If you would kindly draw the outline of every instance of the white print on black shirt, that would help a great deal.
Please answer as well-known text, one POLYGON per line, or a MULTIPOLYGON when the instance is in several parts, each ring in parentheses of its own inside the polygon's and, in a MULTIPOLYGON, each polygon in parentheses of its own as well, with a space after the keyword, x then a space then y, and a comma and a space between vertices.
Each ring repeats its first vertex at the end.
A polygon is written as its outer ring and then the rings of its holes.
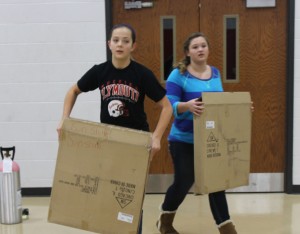
POLYGON ((123 115, 124 113, 124 105, 121 101, 117 100, 114 100, 110 102, 108 106, 109 115, 113 117, 118 117, 123 115))
POLYGON ((139 97, 139 91, 128 85, 122 84, 109 84, 105 86, 103 86, 101 88, 101 94, 104 100, 110 97, 116 96, 121 97, 123 97, 127 99, 131 99, 132 101, 137 102, 139 97))
POLYGON ((109 101, 108 108, 109 115, 112 117, 127 116, 127 117, 130 115, 126 106, 126 102, 131 103, 135 103, 138 101, 139 95, 139 91, 131 86, 131 84, 129 85, 125 84, 121 84, 121 80, 118 84, 114 83, 113 84, 109 83, 105 86, 103 85, 101 88, 101 95, 104 102, 105 100, 109 101), (116 100, 115 98, 124 100, 124 102, 119 100, 116 100))

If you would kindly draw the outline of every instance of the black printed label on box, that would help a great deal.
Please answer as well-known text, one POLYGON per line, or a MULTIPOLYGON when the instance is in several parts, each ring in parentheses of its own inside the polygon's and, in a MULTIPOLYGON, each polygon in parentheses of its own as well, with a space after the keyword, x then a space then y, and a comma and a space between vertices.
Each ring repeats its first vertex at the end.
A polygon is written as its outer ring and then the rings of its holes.
POLYGON ((228 155, 235 155, 233 154, 241 152, 242 148, 242 144, 244 144, 248 142, 246 141, 239 141, 235 138, 230 138, 232 139, 227 139, 227 151, 228 155))
POLYGON ((121 208, 123 208, 130 204, 134 199, 136 190, 136 185, 131 183, 119 181, 117 180, 111 180, 111 184, 114 185, 113 195, 116 199, 121 208))
POLYGON ((87 175, 83 175, 75 174, 74 177, 74 181, 60 180, 59 179, 59 183, 60 183, 77 188, 83 193, 89 194, 96 195, 98 192, 100 177, 96 176, 87 175))
POLYGON ((206 152, 207 158, 218 157, 222 156, 221 155, 221 152, 219 152, 219 144, 218 139, 214 136, 213 132, 210 132, 210 133, 207 139, 206 150, 206 152))

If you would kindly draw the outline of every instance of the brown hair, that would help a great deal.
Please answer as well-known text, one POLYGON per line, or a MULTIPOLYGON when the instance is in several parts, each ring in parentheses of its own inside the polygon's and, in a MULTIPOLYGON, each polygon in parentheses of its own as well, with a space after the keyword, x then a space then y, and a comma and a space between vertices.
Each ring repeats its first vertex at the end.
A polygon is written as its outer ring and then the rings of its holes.
POLYGON ((122 24, 118 24, 114 25, 112 29, 111 28, 110 37, 111 39, 112 34, 115 29, 122 28, 124 27, 130 30, 131 32, 132 42, 135 43, 136 39, 136 35, 135 31, 131 25, 124 23, 120 23, 122 24))
POLYGON ((188 64, 189 65, 191 61, 190 62, 190 57, 186 55, 189 50, 189 47, 192 40, 198 37, 203 37, 206 41, 209 47, 209 42, 206 36, 201 32, 194 32, 196 33, 192 33, 186 40, 183 45, 183 51, 185 55, 185 57, 175 65, 179 70, 182 75, 187 69, 188 64))

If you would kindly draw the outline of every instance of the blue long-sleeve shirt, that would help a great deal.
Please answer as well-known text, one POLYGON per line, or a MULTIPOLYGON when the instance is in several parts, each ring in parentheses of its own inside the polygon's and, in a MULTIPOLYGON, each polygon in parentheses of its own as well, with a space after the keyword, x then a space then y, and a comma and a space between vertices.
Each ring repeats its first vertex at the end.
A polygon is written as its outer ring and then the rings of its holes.
POLYGON ((168 139, 170 141, 176 141, 190 143, 194 143, 193 130, 193 114, 189 111, 182 113, 177 113, 177 107, 180 102, 186 102, 192 99, 198 98, 202 96, 202 92, 222 92, 223 90, 220 72, 216 67, 210 66, 212 70, 212 75, 210 79, 203 80, 195 77, 187 71, 183 74, 180 74, 179 68, 174 69, 169 76, 166 83, 167 96, 170 101, 173 108, 174 119, 168 139))

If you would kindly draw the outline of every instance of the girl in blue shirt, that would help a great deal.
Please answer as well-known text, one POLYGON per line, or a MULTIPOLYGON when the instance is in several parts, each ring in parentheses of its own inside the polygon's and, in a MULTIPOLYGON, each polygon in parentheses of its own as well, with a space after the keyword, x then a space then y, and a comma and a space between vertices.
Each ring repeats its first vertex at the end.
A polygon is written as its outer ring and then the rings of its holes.
MULTIPOLYGON (((166 193, 165 198, 160 208, 161 212, 157 225, 158 230, 163 234, 178 234, 172 224, 176 212, 194 183, 194 152, 193 121, 193 115, 201 115, 204 110, 204 104, 201 100, 202 92, 221 92, 223 91, 220 73, 218 69, 207 64, 207 60, 209 53, 209 44, 206 37, 201 33, 194 33, 188 38, 184 44, 184 49, 185 57, 176 67, 169 76, 166 83, 167 95, 173 108, 174 121, 168 138, 169 142, 169 148, 172 158, 174 166, 174 179, 173 183, 168 189, 166 193)), ((237 234, 235 227, 230 219, 225 191, 222 191, 209 194, 209 200, 211 211, 221 234, 237 234)))

